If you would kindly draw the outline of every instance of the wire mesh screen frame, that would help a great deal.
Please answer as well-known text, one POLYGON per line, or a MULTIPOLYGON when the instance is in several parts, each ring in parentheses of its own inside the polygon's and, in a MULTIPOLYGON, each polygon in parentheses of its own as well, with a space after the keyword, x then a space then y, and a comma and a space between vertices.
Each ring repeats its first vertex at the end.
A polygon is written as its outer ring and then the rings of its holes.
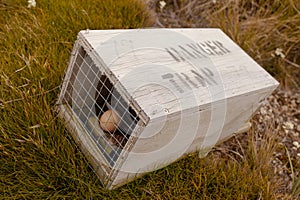
MULTIPOLYGON (((104 68, 94 61, 88 51, 77 41, 74 47, 67 71, 62 85, 61 94, 58 103, 61 108, 65 113, 63 117, 68 125, 68 132, 77 132, 77 142, 81 148, 85 144, 81 144, 83 141, 79 138, 89 137, 89 144, 97 147, 94 151, 101 155, 103 163, 97 166, 97 161, 93 158, 95 160, 92 165, 95 171, 103 167, 105 179, 101 177, 103 183, 108 181, 107 178, 112 179, 118 167, 122 164, 122 160, 126 158, 126 155, 135 143, 137 132, 140 132, 145 125, 139 118, 139 114, 122 96, 118 90, 114 85, 108 74, 103 70, 104 68), (120 119, 120 123, 114 132, 103 131, 99 125, 99 117, 109 109, 115 111, 120 119), (131 134, 136 135, 131 137, 131 134)), ((89 151, 87 148, 85 151, 89 151)))

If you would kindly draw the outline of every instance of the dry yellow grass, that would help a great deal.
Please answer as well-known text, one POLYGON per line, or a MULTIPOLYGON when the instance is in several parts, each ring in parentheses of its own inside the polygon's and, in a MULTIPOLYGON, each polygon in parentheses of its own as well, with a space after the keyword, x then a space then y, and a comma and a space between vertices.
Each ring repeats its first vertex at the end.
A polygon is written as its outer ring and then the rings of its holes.
MULTIPOLYGON (((253 130, 247 135, 241 135, 247 139, 236 138, 231 144, 231 150, 219 147, 205 158, 200 160, 196 155, 192 155, 163 169, 149 174, 144 177, 113 191, 107 191, 101 187, 98 179, 86 163, 82 154, 73 143, 52 109, 57 97, 62 76, 67 64, 72 46, 80 29, 136 28, 150 25, 147 12, 141 4, 131 0, 101 0, 75 1, 39 0, 36 8, 27 9, 27 1, 0 0, 0 69, 0 199, 21 199, 25 198, 40 199, 186 199, 269 199, 297 197, 297 193, 277 193, 278 183, 271 179, 273 173, 269 167, 272 153, 276 145, 272 136, 273 130, 269 128, 260 144, 256 139, 259 135, 253 130)), ((269 71, 280 78, 283 83, 297 87, 299 58, 299 4, 292 0, 276 1, 219 1, 215 4, 210 1, 203 1, 201 5, 194 0, 169 0, 163 14, 168 16, 174 12, 163 24, 173 26, 193 27, 201 25, 220 27, 269 71), (272 56, 277 48, 282 48, 285 57, 272 56)))

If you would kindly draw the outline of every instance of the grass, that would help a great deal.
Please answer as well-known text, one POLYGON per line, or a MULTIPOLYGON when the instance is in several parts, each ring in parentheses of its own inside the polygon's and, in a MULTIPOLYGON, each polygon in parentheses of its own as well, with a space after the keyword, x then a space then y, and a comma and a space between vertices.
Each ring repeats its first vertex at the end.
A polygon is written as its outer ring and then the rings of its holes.
MULTIPOLYGON (((269 167, 271 156, 276 145, 272 137, 271 129, 265 134, 265 138, 258 144, 255 130, 251 130, 247 136, 246 143, 242 143, 239 138, 236 138, 231 149, 217 148, 205 158, 199 159, 197 155, 191 155, 163 169, 154 172, 113 191, 108 191, 102 188, 98 179, 85 161, 81 152, 75 146, 64 130, 64 127, 53 111, 53 108, 59 92, 59 88, 78 31, 83 29, 139 28, 138 27, 151 26, 151 19, 141 3, 132 0, 89 0, 83 4, 80 0, 73 1, 39 0, 36 8, 27 9, 27 1, 16 0, 0 0, 0 199, 275 199, 280 198, 290 198, 289 194, 279 194, 276 191, 278 184, 272 179, 272 170, 269 167)), ((210 14, 211 19, 215 19, 212 25, 221 27, 245 49, 262 63, 270 64, 267 69, 276 75, 284 78, 291 70, 283 70, 287 63, 279 57, 269 56, 277 48, 283 48, 289 62, 299 63, 299 55, 296 53, 299 50, 299 30, 295 26, 299 16, 295 15, 287 25, 284 24, 292 14, 298 11, 290 6, 285 9, 280 5, 291 1, 275 2, 264 1, 272 6, 273 12, 279 13, 283 21, 276 22, 267 11, 263 12, 265 8, 258 6, 260 15, 265 15, 271 24, 267 30, 263 30, 264 34, 268 32, 276 35, 276 31, 271 28, 274 25, 279 27, 280 33, 285 34, 284 40, 276 40, 277 46, 268 45, 267 38, 256 36, 261 29, 263 21, 255 20, 249 22, 249 18, 241 21, 249 26, 235 27, 239 20, 235 18, 243 18, 231 0, 226 6, 219 3, 210 14), (247 35, 238 28, 252 31, 247 35), (256 29, 254 25, 255 20, 261 25, 256 29), (258 44, 265 45, 265 50, 257 46, 258 44), (225 21, 217 20, 217 18, 229 19, 225 21)), ((299 193, 297 188, 294 190, 295 194, 299 193)))
POLYGON ((281 80, 281 83, 288 87, 293 86, 300 88, 300 57, 298 52, 300 51, 300 27, 300 5, 299 1, 287 0, 283 1, 277 0, 270 0, 260 1, 256 0, 249 4, 249 1, 239 0, 237 4, 233 1, 229 1, 225 4, 218 4, 215 9, 218 12, 212 13, 213 19, 211 25, 220 27, 227 32, 227 34, 258 62, 263 66, 274 76, 281 80), (286 56, 282 57, 275 53, 276 49, 282 49, 283 53, 286 56), (228 20, 213 20, 218 18, 225 18, 228 20), (226 7, 230 9, 225 9, 226 7))

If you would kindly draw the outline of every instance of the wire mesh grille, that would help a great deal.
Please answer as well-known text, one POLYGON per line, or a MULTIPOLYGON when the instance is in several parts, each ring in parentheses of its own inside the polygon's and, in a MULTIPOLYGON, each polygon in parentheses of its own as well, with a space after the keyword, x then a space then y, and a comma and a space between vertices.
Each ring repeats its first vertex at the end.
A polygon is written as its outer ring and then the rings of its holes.
POLYGON ((120 93, 114 86, 108 76, 97 67, 91 58, 81 46, 77 52, 77 54, 72 67, 69 81, 67 84, 65 93, 62 101, 70 107, 75 116, 84 128, 86 133, 93 139, 104 156, 110 165, 113 166, 117 160, 121 152, 140 119, 136 113, 128 103, 124 99, 120 93))

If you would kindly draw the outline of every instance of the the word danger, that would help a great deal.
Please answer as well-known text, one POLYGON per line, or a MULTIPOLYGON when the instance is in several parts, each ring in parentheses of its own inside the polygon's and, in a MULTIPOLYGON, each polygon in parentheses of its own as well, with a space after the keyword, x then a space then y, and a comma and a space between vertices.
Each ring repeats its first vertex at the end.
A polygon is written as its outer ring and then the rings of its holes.
POLYGON ((223 45, 224 44, 217 40, 213 40, 215 41, 208 41, 178 45, 174 47, 165 48, 165 49, 170 55, 170 56, 178 62, 194 59, 205 58, 213 56, 221 56, 230 53, 230 50, 223 45))

